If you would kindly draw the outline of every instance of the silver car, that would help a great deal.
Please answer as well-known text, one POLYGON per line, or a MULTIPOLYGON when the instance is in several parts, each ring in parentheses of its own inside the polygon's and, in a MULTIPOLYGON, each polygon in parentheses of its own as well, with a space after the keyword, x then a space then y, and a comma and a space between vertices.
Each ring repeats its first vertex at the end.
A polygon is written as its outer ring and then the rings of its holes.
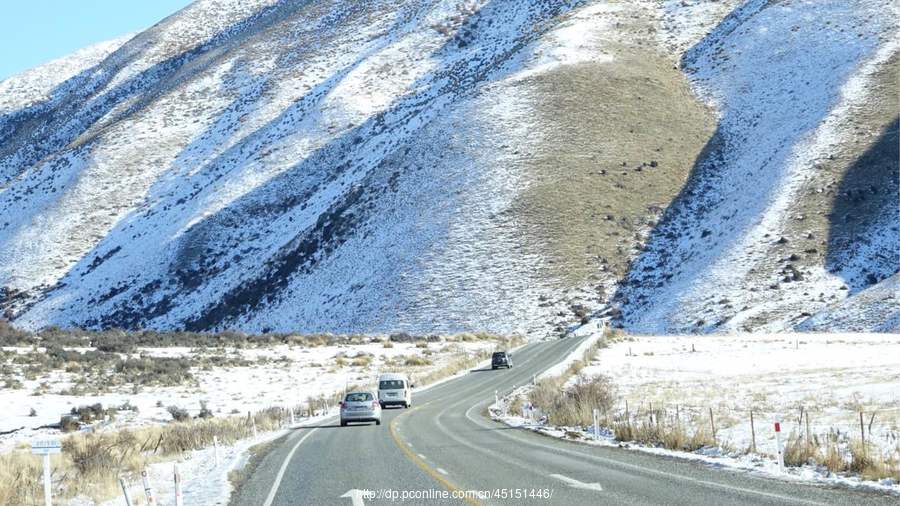
POLYGON ((380 404, 375 395, 371 392, 350 392, 345 395, 344 401, 340 403, 340 420, 341 426, 345 426, 351 422, 374 422, 380 426, 382 409, 380 404))

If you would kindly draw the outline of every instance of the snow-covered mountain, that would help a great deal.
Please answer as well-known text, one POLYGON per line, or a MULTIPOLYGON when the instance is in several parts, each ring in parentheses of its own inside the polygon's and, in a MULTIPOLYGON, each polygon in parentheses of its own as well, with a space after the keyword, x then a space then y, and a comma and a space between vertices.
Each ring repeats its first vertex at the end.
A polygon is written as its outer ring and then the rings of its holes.
POLYGON ((609 314, 634 330, 675 331, 840 326, 880 328, 899 318, 894 289, 877 289, 900 269, 897 197, 898 33, 891 1, 694 1, 430 0, 396 1, 200 0, 144 32, 79 52, 0 83, 0 308, 21 327, 59 326, 367 332, 484 330, 546 334, 594 314, 609 314), (856 298, 878 292, 882 302, 863 318, 840 318, 856 298))

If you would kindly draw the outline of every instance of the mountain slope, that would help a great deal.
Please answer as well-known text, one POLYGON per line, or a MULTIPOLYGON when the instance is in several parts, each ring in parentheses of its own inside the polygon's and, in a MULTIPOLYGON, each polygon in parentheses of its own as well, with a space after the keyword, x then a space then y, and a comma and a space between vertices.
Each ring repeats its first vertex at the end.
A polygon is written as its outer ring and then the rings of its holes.
MULTIPOLYGON (((879 16, 880 11, 896 12, 896 6, 880 2, 783 2, 749 1, 739 6, 681 60, 695 87, 720 113, 718 128, 682 192, 635 261, 616 295, 625 325, 639 331, 689 332, 719 330, 788 329, 831 303, 881 281, 900 269, 898 220, 898 159, 896 147, 898 33, 892 16, 879 16), (851 208, 861 222, 848 229, 851 208), (855 188, 861 172, 866 172, 864 188, 855 188)), ((876 326, 888 316, 883 313, 868 320, 876 326)))
MULTIPOLYGON (((739 290, 742 283, 767 284, 785 251, 764 235, 795 233, 782 223, 794 207, 819 205, 803 191, 810 160, 822 160, 821 145, 849 138, 841 119, 859 113, 867 125, 884 120, 885 68, 896 63, 896 28, 871 16, 890 2, 831 2, 820 17, 804 2, 726 2, 436 1, 200 1, 150 29, 71 65, 74 75, 39 94, 3 81, 0 90, 0 308, 24 328, 41 326, 334 331, 437 331, 486 330, 540 334, 561 329, 614 302, 612 313, 632 329, 709 331, 726 317, 736 329, 795 325, 797 311, 811 314, 844 297, 838 278, 845 275, 852 294, 898 270, 895 253, 897 216, 890 213, 891 155, 881 155, 884 186, 857 227, 833 227, 834 245, 810 261, 812 284, 824 295, 813 301, 791 296, 780 300, 739 290), (709 305, 727 296, 750 309, 721 311, 709 305), (867 249, 851 234, 880 239, 867 249)), ((847 158, 828 170, 840 179, 863 154, 847 147, 847 158)), ((50 66, 29 72, 36 77, 54 72, 50 66)))

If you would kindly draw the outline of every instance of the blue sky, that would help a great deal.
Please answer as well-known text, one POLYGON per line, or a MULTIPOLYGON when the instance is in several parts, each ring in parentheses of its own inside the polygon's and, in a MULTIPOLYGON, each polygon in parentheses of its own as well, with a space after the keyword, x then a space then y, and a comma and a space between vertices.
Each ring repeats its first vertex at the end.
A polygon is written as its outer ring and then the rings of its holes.
POLYGON ((3 0, 0 28, 0 80, 87 46, 146 28, 189 4, 191 0, 3 0))

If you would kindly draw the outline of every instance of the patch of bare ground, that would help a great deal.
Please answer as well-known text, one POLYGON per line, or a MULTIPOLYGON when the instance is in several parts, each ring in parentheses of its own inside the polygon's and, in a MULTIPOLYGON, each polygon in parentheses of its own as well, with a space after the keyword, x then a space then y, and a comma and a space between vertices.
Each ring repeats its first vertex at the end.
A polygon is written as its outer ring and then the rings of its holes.
POLYGON ((611 61, 565 65, 521 82, 532 99, 541 126, 540 141, 522 148, 521 158, 532 182, 514 204, 514 212, 531 241, 550 262, 554 275, 572 287, 622 278, 632 255, 642 244, 645 235, 683 187, 696 160, 713 133, 716 121, 711 111, 694 97, 684 76, 651 38, 654 20, 645 18, 638 20, 621 13, 614 32, 594 49, 611 56, 611 61))

